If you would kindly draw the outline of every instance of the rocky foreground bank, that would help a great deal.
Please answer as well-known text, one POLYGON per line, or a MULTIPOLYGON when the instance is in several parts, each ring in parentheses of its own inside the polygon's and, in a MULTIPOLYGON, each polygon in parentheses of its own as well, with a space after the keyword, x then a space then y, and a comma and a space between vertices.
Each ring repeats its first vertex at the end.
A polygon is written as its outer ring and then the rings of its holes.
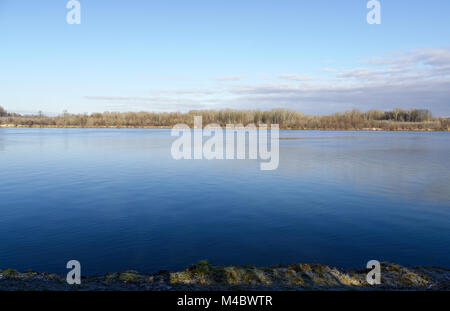
POLYGON ((22 273, 12 269, 0 270, 0 290, 25 290, 29 291, 78 290, 100 291, 111 290, 149 290, 153 291, 182 290, 194 291, 199 290, 450 290, 450 269, 434 267, 405 267, 391 263, 381 263, 381 285, 371 286, 366 282, 367 269, 353 270, 344 270, 319 264, 303 264, 281 265, 269 267, 239 266, 213 266, 204 260, 181 271, 177 272, 161 271, 155 274, 141 274, 135 271, 129 271, 110 273, 104 276, 98 276, 82 277, 82 285, 67 285, 65 276, 47 273, 40 273, 28 270, 22 273))

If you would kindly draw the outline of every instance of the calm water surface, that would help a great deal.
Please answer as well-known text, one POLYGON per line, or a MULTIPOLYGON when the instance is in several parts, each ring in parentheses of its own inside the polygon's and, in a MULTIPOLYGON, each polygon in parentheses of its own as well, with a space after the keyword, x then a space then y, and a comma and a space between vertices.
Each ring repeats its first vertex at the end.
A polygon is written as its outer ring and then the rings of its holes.
POLYGON ((301 138, 280 141, 280 165, 276 171, 261 171, 257 160, 212 161, 172 160, 170 150, 172 140, 169 130, 125 129, 0 129, 0 268, 30 269, 63 273, 68 259, 80 260, 84 274, 100 274, 112 271, 134 269, 143 272, 153 272, 162 269, 179 269, 205 258, 215 264, 246 264, 265 265, 296 262, 321 263, 345 267, 362 267, 370 259, 393 261, 408 265, 418 264, 450 267, 450 133, 289 131, 281 131, 280 136, 301 138))

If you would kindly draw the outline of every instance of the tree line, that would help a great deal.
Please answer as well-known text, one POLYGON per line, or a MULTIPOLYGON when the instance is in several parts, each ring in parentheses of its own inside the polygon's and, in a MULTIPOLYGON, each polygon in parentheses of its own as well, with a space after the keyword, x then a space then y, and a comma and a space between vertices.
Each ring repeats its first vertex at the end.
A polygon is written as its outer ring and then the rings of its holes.
POLYGON ((182 123, 193 126, 193 116, 202 116, 204 125, 214 123, 224 126, 228 124, 279 124, 281 129, 369 129, 400 130, 449 130, 449 118, 433 117, 431 111, 424 109, 396 109, 388 111, 378 110, 372 110, 365 112, 354 110, 322 116, 314 116, 291 110, 281 109, 275 109, 267 111, 257 110, 234 110, 230 109, 216 110, 192 110, 186 113, 176 112, 111 112, 84 114, 74 114, 66 112, 57 116, 47 116, 41 113, 28 115, 22 115, 8 112, 0 106, 0 124, 7 124, 11 126, 51 127, 170 127, 182 123))

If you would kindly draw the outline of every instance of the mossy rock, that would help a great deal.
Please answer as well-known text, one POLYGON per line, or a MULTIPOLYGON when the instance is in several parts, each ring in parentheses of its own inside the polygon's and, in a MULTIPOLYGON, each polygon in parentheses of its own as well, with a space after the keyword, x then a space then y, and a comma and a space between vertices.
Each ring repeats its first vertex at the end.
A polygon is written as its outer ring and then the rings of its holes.
POLYGON ((56 274, 53 273, 48 275, 45 277, 49 280, 59 281, 60 279, 60 277, 56 274))
POLYGON ((105 275, 105 280, 108 281, 113 281, 118 279, 119 277, 119 273, 115 272, 111 272, 113 273, 109 273, 105 275))
POLYGON ((400 271, 404 268, 400 266, 401 265, 391 263, 387 263, 383 262, 382 264, 381 262, 381 267, 382 271, 395 272, 402 272, 400 271))
POLYGON ((272 284, 272 279, 265 274, 263 270, 258 269, 254 268, 248 269, 238 267, 230 266, 223 269, 224 277, 225 282, 229 284, 257 285, 258 284, 272 284))
POLYGON ((36 271, 29 269, 24 271, 25 274, 34 275, 38 275, 40 274, 36 271))
POLYGON ((409 271, 406 269, 403 270, 400 276, 400 283, 406 286, 424 287, 428 285, 430 283, 420 275, 416 273, 409 271))
POLYGON ((19 275, 19 272, 17 270, 9 268, 8 268, 4 270, 3 269, 2 273, 4 276, 9 277, 15 277, 19 275))
POLYGON ((128 271, 121 272, 119 276, 119 280, 126 283, 133 283, 138 282, 141 278, 141 277, 137 271, 132 270, 128 270, 128 271))
POLYGON ((213 267, 207 260, 202 260, 195 264, 190 266, 183 271, 177 272, 169 273, 170 283, 196 284, 212 284, 216 274, 221 269, 217 267, 213 267))
POLYGON ((328 267, 318 264, 314 264, 316 265, 312 265, 312 271, 320 275, 324 273, 325 269, 326 271, 328 267))
POLYGON ((263 270, 265 273, 273 273, 273 269, 269 267, 264 267, 263 270))
POLYGON ((300 273, 297 274, 288 279, 288 283, 291 285, 296 285, 305 286, 306 284, 305 280, 302 277, 300 273))
POLYGON ((185 270, 187 271, 201 273, 207 273, 211 270, 213 266, 206 260, 201 260, 196 264, 192 265, 185 270))
POLYGON ((173 284, 181 283, 184 284, 189 284, 193 281, 191 275, 188 271, 184 271, 180 272, 170 273, 170 283, 173 284))
POLYGON ((263 270, 259 269, 254 269, 253 272, 258 281, 258 283, 266 285, 271 285, 273 282, 271 277, 269 273, 268 273, 263 270))
POLYGON ((204 266, 208 266, 210 265, 208 261, 209 260, 201 260, 196 264, 199 265, 204 266))

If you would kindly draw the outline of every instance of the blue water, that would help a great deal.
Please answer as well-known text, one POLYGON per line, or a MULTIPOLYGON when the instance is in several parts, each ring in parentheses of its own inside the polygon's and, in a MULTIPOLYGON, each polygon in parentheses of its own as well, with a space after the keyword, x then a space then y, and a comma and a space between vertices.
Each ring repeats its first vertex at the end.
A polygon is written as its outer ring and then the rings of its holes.
POLYGON ((362 267, 371 259, 392 261, 407 265, 435 265, 450 268, 450 133, 319 131, 281 131, 280 136, 302 138, 280 141, 280 163, 276 171, 260 171, 258 160, 173 160, 170 151, 172 140, 169 130, 137 129, 7 129, 0 129, 0 268, 30 269, 61 273, 66 271, 66 262, 72 259, 80 260, 83 274, 101 274, 111 271, 133 269, 143 272, 179 269, 205 258, 214 264, 243 264, 266 265, 295 262, 327 264, 342 267, 362 267))

